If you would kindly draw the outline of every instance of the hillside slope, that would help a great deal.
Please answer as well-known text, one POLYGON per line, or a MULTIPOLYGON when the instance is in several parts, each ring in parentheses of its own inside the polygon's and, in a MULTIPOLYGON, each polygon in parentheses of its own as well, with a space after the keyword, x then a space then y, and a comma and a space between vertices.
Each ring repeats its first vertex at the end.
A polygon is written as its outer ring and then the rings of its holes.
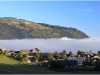
POLYGON ((35 38, 59 38, 64 37, 73 38, 80 39, 84 38, 88 38, 90 37, 83 32, 77 29, 73 28, 62 27, 60 26, 51 25, 43 23, 38 23, 25 20, 21 19, 14 18, 8 17, 2 17, 4 18, 0 18, 0 39, 21 39, 32 38, 30 39, 35 38))
POLYGON ((4 56, 0 54, 0 64, 6 64, 13 65, 21 63, 20 62, 16 60, 12 59, 11 59, 8 57, 4 56))

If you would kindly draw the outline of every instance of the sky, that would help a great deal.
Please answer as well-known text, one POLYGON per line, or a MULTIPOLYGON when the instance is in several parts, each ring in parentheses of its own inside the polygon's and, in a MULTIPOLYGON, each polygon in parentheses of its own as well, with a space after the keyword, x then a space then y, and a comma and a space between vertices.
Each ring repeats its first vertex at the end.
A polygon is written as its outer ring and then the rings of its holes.
POLYGON ((8 50, 13 50, 30 49, 38 48, 43 52, 52 52, 56 51, 61 52, 62 50, 66 50, 67 52, 71 51, 74 53, 75 53, 79 50, 88 51, 92 50, 95 54, 96 53, 100 50, 100 20, 100 1, 34 1, 23 1, 19 0, 21 1, 0 1, 0 17, 12 17, 20 19, 24 19, 30 21, 41 23, 45 23, 53 25, 58 25, 66 27, 70 27, 77 28, 77 29, 82 31, 87 34, 90 38, 84 39, 78 39, 80 40, 68 38, 66 37, 58 39, 54 38, 50 39, 25 39, 21 40, 17 39, 13 40, 0 40, 0 46, 2 46, 8 50))
POLYGON ((30 21, 42 23, 45 23, 53 25, 58 25, 66 27, 70 27, 77 28, 77 29, 82 31, 87 34, 90 38, 95 38, 100 37, 100 32, 99 34, 100 30, 100 1, 0 1, 0 17, 12 17, 20 19, 24 19, 30 21))

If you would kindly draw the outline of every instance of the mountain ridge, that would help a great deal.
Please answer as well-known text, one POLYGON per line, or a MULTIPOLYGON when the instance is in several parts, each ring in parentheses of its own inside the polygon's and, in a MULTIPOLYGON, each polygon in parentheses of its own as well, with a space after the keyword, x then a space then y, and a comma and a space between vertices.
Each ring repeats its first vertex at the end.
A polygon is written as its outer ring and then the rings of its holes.
POLYGON ((39 23, 26 20, 22 19, 20 19, 12 17, 0 17, 0 39, 21 39, 32 38, 30 39, 37 38, 59 38, 63 37, 74 38, 79 39, 88 38, 90 37, 83 32, 75 28, 69 27, 70 28, 66 27, 65 27, 58 25, 52 25, 44 23, 39 23))

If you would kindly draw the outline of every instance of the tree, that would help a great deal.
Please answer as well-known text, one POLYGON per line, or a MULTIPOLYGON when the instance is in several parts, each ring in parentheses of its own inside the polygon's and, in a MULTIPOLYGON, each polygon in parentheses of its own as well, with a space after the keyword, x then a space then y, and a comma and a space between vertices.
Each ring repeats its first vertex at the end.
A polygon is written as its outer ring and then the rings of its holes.
POLYGON ((3 52, 0 48, 0 54, 3 54, 3 52))
POLYGON ((81 53, 83 53, 79 50, 78 49, 77 56, 77 57, 81 57, 81 53))
POLYGON ((21 50, 20 51, 17 55, 17 59, 21 61, 22 61, 23 56, 24 52, 25 51, 21 50))
POLYGON ((3 53, 5 56, 8 56, 8 53, 6 49, 3 53))
POLYGON ((12 53, 15 51, 13 50, 8 51, 12 53))
POLYGON ((20 60, 22 60, 24 52, 23 50, 20 50, 19 56, 20 60))
POLYGON ((63 54, 67 54, 66 50, 63 50, 63 54))
POLYGON ((70 50, 69 54, 71 55, 72 53, 70 50))
POLYGON ((50 53, 47 54, 47 58, 49 61, 52 57, 52 54, 50 53))
POLYGON ((48 53, 47 55, 47 59, 50 60, 55 60, 55 59, 51 53, 48 53))
POLYGON ((55 50, 54 56, 57 61, 60 56, 58 52, 56 51, 55 50))
POLYGON ((43 53, 41 51, 40 55, 40 59, 41 61, 43 57, 43 53))
POLYGON ((35 61, 36 60, 39 60, 40 56, 40 54, 38 53, 34 53, 33 57, 35 61))
POLYGON ((73 56, 77 58, 78 57, 77 54, 73 56))
POLYGON ((98 54, 99 58, 100 56, 100 49, 97 54, 98 54))
POLYGON ((23 54, 23 58, 26 63, 28 60, 28 53, 24 53, 26 54, 23 54))
POLYGON ((74 57, 74 54, 70 51, 69 53, 71 57, 74 57))
POLYGON ((71 56, 72 57, 76 56, 72 53, 71 56))
POLYGON ((79 50, 78 49, 77 55, 81 55, 81 51, 79 50))
POLYGON ((66 54, 62 54, 62 59, 66 59, 67 57, 67 55, 66 54))
POLYGON ((63 52, 59 53, 60 59, 66 59, 67 58, 66 51, 64 49, 63 52))
POLYGON ((62 59, 62 54, 64 53, 61 53, 63 52, 59 53, 60 59, 62 59))
POLYGON ((14 58, 16 54, 15 53, 14 51, 12 54, 11 52, 11 57, 14 58))

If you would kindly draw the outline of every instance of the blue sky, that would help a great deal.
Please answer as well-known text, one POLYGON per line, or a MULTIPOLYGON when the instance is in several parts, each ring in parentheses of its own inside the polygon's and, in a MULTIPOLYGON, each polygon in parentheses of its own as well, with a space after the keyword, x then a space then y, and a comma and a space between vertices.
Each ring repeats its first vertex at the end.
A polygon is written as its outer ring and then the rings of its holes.
POLYGON ((100 1, 79 1, 81 2, 77 1, 50 1, 52 2, 48 1, 18 1, 0 1, 0 17, 14 17, 19 19, 23 19, 35 22, 44 23, 55 25, 57 25, 69 27, 77 28, 77 29, 82 31, 84 32, 91 37, 100 37, 100 32, 99 34, 100 30, 100 1))

